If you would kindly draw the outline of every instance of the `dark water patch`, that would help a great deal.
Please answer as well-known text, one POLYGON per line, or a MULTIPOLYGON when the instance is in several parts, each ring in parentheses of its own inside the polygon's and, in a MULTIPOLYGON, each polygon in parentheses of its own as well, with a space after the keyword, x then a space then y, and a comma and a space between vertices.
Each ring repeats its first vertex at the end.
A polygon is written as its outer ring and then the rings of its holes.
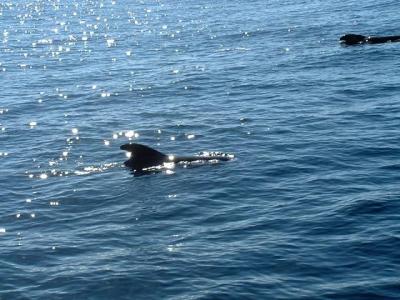
POLYGON ((399 245, 400 239, 398 236, 383 234, 372 239, 358 240, 351 242, 349 245, 352 252, 363 257, 365 259, 372 256, 376 259, 380 258, 384 259, 381 264, 385 264, 389 262, 394 263, 398 263, 400 256, 396 254, 398 253, 391 251, 399 245))
POLYGON ((384 157, 389 157, 387 158, 393 157, 393 158, 397 157, 400 153, 400 148, 394 147, 377 147, 367 146, 365 147, 352 149, 351 153, 350 154, 355 157, 375 158, 384 157))
POLYGON ((400 290, 400 288, 397 284, 393 283, 383 283, 379 284, 368 282, 362 285, 356 284, 340 288, 340 291, 327 293, 322 295, 323 299, 353 299, 357 300, 374 299, 379 299, 386 300, 397 299, 397 296, 400 290))
POLYGON ((355 201, 347 206, 342 208, 343 212, 350 217, 355 216, 365 215, 376 216, 380 215, 384 216, 386 213, 390 213, 398 207, 393 203, 393 200, 383 200, 378 199, 374 200, 370 200, 366 199, 362 200, 361 199, 355 201))
POLYGON ((390 165, 385 165, 380 167, 381 169, 391 171, 399 171, 400 169, 400 164, 388 164, 390 165))

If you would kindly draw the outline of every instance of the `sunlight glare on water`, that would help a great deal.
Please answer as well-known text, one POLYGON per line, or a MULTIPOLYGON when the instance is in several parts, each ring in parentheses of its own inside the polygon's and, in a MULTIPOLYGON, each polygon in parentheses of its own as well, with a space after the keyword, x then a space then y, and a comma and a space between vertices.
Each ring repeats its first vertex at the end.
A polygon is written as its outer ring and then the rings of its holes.
POLYGON ((0 168, 0 263, 1 267, 0 299, 399 299, 397 262, 399 222, 398 212, 400 152, 398 129, 400 112, 398 62, 400 43, 343 47, 337 41, 342 34, 351 32, 369 35, 397 35, 398 3, 391 1, 306 1, 209 1, 45 0, 0 1, 0 168), (231 160, 162 165, 145 176, 135 176, 123 164, 132 154, 118 148, 125 143, 141 143, 173 157, 221 155, 231 160))

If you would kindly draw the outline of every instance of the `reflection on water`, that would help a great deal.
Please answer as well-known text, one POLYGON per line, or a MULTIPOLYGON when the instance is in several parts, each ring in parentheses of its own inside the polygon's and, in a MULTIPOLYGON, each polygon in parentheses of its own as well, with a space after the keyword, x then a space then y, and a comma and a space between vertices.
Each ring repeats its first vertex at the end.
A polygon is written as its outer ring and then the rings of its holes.
POLYGON ((213 1, 190 1, 64 0, 0 1, 0 209, 0 262, 1 266, 0 299, 231 299, 395 299, 397 295, 397 251, 399 175, 398 117, 400 110, 396 43, 351 49, 339 47, 338 38, 347 32, 394 34, 393 26, 398 20, 398 2, 384 1, 376 5, 368 1, 352 1, 340 4, 330 1, 213 1), (148 171, 155 176, 134 176, 122 165, 126 158, 119 147, 129 141, 152 145, 168 153, 210 155, 216 151, 236 156, 231 162, 201 161, 163 166, 148 171))

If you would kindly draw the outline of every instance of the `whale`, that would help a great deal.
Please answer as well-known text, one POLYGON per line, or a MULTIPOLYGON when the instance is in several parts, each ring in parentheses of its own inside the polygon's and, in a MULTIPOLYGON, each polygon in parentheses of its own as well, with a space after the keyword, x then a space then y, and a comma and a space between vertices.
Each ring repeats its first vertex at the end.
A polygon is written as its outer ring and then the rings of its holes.
POLYGON ((130 158, 124 162, 124 165, 129 168, 135 173, 141 173, 152 168, 164 165, 166 163, 192 162, 195 161, 211 161, 215 160, 220 161, 227 161, 232 159, 233 155, 216 152, 205 153, 200 155, 190 156, 184 156, 168 155, 158 151, 148 146, 142 144, 134 143, 120 145, 120 149, 126 151, 130 154, 130 158))
POLYGON ((347 34, 339 38, 340 43, 342 43, 346 45, 350 45, 369 44, 375 44, 391 42, 400 42, 400 36, 367 36, 356 34, 347 34))

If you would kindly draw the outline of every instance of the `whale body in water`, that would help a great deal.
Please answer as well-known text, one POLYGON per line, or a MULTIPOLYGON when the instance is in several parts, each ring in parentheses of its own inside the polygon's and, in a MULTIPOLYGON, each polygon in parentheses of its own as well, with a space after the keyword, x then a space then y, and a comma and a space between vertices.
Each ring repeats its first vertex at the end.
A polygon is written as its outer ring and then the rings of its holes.
POLYGON ((347 34, 341 37, 340 38, 340 42, 346 45, 350 45, 367 44, 375 44, 391 42, 400 42, 400 36, 367 36, 356 34, 347 34))
POLYGON ((221 153, 217 153, 213 152, 202 155, 194 156, 182 156, 168 155, 160 152, 152 148, 145 145, 134 143, 129 144, 120 145, 120 149, 126 151, 130 153, 130 158, 123 163, 135 172, 141 172, 145 171, 150 168, 154 167, 161 166, 165 163, 194 162, 192 161, 210 161, 214 160, 223 161, 227 161, 232 159, 234 155, 229 155, 221 153))

